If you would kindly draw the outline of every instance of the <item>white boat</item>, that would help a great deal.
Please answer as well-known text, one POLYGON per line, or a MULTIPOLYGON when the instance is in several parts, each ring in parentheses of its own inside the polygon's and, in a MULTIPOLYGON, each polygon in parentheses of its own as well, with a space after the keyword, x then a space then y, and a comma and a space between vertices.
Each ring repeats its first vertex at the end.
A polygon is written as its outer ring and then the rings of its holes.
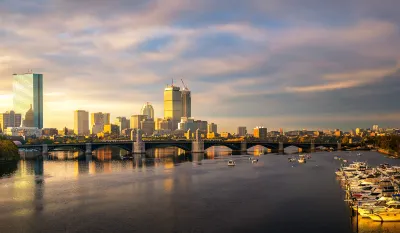
POLYGON ((387 212, 383 212, 374 214, 370 214, 369 216, 373 221, 384 222, 400 222, 400 212, 391 212, 385 211, 387 212))
POLYGON ((235 162, 233 160, 229 160, 228 162, 228 166, 235 166, 235 162))
POLYGON ((257 163, 258 161, 258 159, 254 159, 253 158, 252 163, 257 163))

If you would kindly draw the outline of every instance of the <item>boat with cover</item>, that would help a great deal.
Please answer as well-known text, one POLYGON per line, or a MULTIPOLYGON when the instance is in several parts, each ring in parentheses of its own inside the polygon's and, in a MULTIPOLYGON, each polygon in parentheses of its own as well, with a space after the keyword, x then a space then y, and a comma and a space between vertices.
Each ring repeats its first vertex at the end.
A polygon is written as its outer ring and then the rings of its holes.
POLYGON ((228 162, 228 166, 235 166, 235 162, 233 160, 229 160, 228 162))

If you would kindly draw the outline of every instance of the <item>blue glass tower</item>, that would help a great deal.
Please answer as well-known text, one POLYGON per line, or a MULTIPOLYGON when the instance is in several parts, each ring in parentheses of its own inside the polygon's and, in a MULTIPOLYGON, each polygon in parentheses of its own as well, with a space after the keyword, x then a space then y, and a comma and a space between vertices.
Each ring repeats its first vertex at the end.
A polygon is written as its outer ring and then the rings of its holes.
POLYGON ((28 112, 32 105, 33 115, 33 124, 25 125, 27 127, 36 127, 40 129, 43 128, 43 74, 28 73, 23 74, 13 74, 13 92, 14 96, 13 99, 14 111, 17 113, 21 113, 23 117, 27 111, 28 112))

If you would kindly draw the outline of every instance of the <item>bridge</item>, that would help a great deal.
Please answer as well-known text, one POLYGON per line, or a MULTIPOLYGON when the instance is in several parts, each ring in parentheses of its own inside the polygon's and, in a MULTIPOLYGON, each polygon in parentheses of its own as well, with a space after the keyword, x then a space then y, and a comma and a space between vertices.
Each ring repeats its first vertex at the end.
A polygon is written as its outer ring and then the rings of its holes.
POLYGON ((257 146, 262 146, 270 149, 272 153, 283 153, 285 148, 292 146, 298 147, 307 152, 315 152, 316 148, 321 146, 334 149, 335 150, 341 150, 342 146, 347 148, 359 146, 355 144, 342 145, 341 143, 295 143, 297 142, 289 143, 284 142, 254 141, 228 141, 206 140, 201 139, 200 135, 196 135, 196 140, 177 140, 155 141, 143 141, 141 136, 137 136, 136 141, 124 141, 102 142, 67 144, 53 144, 31 145, 23 145, 17 146, 21 149, 30 149, 39 151, 43 154, 46 154, 52 151, 63 150, 79 150, 88 154, 90 154, 94 151, 104 147, 117 147, 125 150, 133 154, 143 154, 150 149, 170 147, 177 147, 187 152, 196 153, 204 153, 209 148, 216 146, 224 146, 236 151, 245 152, 250 148, 257 146))

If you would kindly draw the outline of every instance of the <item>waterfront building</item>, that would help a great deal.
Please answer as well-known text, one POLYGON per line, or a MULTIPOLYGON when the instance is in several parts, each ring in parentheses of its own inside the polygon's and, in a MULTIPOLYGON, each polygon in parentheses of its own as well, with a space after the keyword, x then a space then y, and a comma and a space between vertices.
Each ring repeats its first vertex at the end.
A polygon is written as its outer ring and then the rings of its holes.
POLYGON ((121 132, 121 135, 126 136, 130 136, 132 131, 134 131, 130 128, 125 128, 127 129, 123 129, 121 132))
POLYGON ((141 126, 140 128, 142 131, 146 136, 150 136, 154 134, 153 133, 155 129, 155 123, 153 119, 145 118, 140 122, 141 126))
POLYGON ((119 135, 119 126, 114 124, 105 124, 103 130, 101 131, 105 134, 119 135))
POLYGON ((172 130, 176 130, 178 128, 178 124, 183 114, 182 113, 182 95, 179 87, 173 85, 173 84, 171 85, 167 85, 167 86, 164 90, 164 118, 166 119, 170 119, 172 123, 172 130))
POLYGON ((58 135, 58 130, 55 128, 43 128, 42 131, 42 135, 45 136, 51 136, 58 135))
POLYGON ((254 132, 253 130, 254 136, 255 138, 264 139, 268 138, 267 137, 267 128, 265 128, 262 126, 256 126, 258 127, 254 128, 254 132))
POLYGON ((14 136, 31 137, 41 137, 42 135, 42 130, 37 128, 38 127, 9 127, 5 130, 5 134, 9 136, 14 136))
POLYGON ((218 134, 214 132, 210 132, 212 133, 207 133, 207 139, 213 139, 219 136, 218 135, 218 134))
POLYGON ((114 124, 118 126, 119 128, 119 132, 123 133, 122 132, 123 130, 129 128, 130 126, 130 120, 126 119, 126 117, 117 117, 114 122, 114 124))
POLYGON ((379 126, 377 125, 373 125, 372 129, 374 132, 378 132, 379 128, 379 126))
POLYGON ((81 136, 85 136, 89 135, 89 114, 87 111, 81 110, 76 110, 74 113, 74 133, 77 135, 81 136))
POLYGON ((206 134, 207 132, 208 123, 207 121, 197 120, 195 122, 197 129, 199 129, 201 132, 206 134))
POLYGON ((207 126, 207 133, 218 133, 217 130, 217 124, 213 123, 209 123, 207 126))
POLYGON ((360 136, 359 135, 361 134, 362 130, 363 129, 358 128, 357 127, 355 131, 356 135, 360 136))
POLYGON ((141 109, 141 115, 146 115, 148 119, 154 119, 154 109, 152 105, 148 102, 146 104, 145 103, 141 109))
POLYGON ((172 131, 172 120, 168 119, 163 119, 163 120, 159 122, 159 128, 158 130, 169 132, 172 131))
POLYGON ((14 111, 20 113, 26 113, 31 110, 33 111, 33 123, 32 125, 29 118, 29 124, 40 129, 43 128, 43 75, 34 73, 26 73, 24 74, 13 74, 13 99, 14 111))
POLYGON ((0 114, 0 131, 4 132, 5 131, 7 127, 20 127, 21 125, 21 121, 22 117, 21 114, 17 113, 16 113, 12 110, 0 114))
POLYGON ((237 134, 239 137, 243 137, 246 136, 247 132, 247 128, 244 126, 239 126, 237 129, 237 134))
POLYGON ((163 118, 156 118, 155 121, 155 130, 159 130, 160 129, 159 126, 160 122, 163 121, 163 118))
POLYGON ((140 122, 145 119, 147 119, 147 115, 132 115, 130 121, 130 128, 135 129, 141 129, 141 126, 140 122))
POLYGON ((96 113, 91 113, 91 134, 97 134, 103 132, 104 126, 110 124, 110 113, 106 113, 98 112, 96 113))
POLYGON ((182 116, 181 120, 178 125, 178 129, 181 130, 186 131, 190 129, 194 133, 197 128, 197 124, 195 124, 195 122, 193 118, 183 117, 182 116))
POLYGON ((220 136, 223 138, 230 138, 231 136, 232 135, 228 132, 221 132, 220 136))
POLYGON ((340 129, 335 129, 334 136, 339 137, 343 135, 343 133, 344 132, 340 131, 340 129))

